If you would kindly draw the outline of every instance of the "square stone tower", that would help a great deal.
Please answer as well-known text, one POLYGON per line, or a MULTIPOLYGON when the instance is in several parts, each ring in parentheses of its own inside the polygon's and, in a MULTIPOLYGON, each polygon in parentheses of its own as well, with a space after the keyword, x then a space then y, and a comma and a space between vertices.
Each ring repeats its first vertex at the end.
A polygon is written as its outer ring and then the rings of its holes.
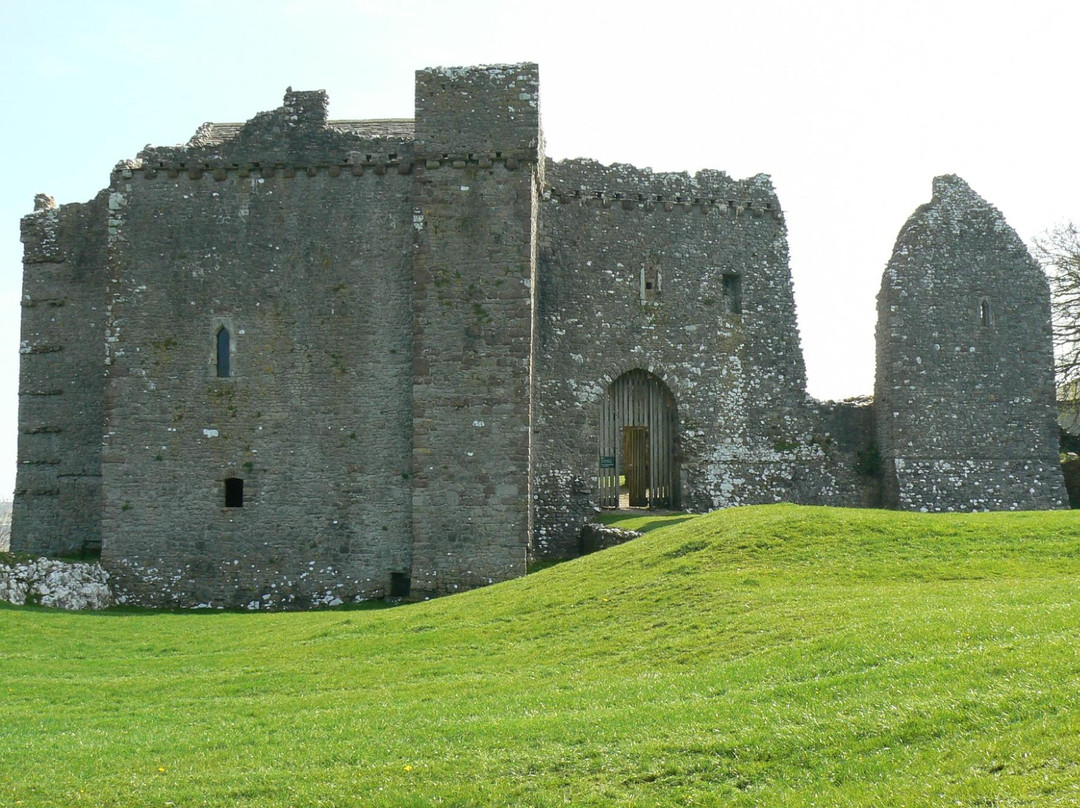
POLYGON ((414 594, 442 594, 524 574, 529 533, 531 372, 537 239, 536 209, 543 167, 536 64, 423 70, 416 73, 416 173, 414 185, 413 412, 413 552, 412 585, 414 594))

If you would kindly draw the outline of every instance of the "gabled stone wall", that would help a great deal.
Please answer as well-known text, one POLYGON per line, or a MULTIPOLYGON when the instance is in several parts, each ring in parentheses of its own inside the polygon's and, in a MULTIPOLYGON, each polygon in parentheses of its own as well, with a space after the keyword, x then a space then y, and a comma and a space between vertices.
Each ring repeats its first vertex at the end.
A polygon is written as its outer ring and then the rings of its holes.
POLYGON ((900 232, 878 296, 876 411, 877 440, 882 454, 885 506, 918 511, 1063 508, 1067 502, 1059 461, 1048 284, 1044 274, 1002 215, 956 176, 936 177, 931 201, 917 210, 900 232))

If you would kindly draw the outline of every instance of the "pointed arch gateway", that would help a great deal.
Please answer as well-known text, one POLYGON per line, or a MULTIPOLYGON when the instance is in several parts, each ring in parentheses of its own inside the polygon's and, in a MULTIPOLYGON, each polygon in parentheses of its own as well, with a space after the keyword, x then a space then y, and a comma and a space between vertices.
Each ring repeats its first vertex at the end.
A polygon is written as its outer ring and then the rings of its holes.
POLYGON ((601 507, 616 508, 622 503, 631 507, 654 508, 678 508, 680 498, 678 465, 677 461, 678 417, 675 399, 667 385, 657 376, 639 367, 622 374, 608 386, 601 408, 599 443, 599 503, 601 507))

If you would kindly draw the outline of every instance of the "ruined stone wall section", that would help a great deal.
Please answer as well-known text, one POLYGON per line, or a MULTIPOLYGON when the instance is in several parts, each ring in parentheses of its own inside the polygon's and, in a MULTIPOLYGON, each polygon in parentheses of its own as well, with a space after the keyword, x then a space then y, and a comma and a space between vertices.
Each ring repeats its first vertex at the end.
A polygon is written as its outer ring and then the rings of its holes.
POLYGON ((932 201, 918 209, 901 230, 878 297, 876 405, 878 442, 882 454, 886 506, 915 510, 1040 509, 1062 507, 1066 501, 1058 457, 1049 293, 1044 273, 1002 215, 954 175, 934 179, 932 201))
POLYGON ((540 142, 536 65, 424 70, 417 73, 416 136, 421 163, 414 189, 413 327, 414 331, 413 447, 413 596, 444 594, 515 577, 525 572, 529 525, 529 471, 530 360, 533 331, 533 292, 535 269, 535 224, 540 142))
POLYGON ((874 421, 875 408, 872 397, 866 396, 840 401, 811 401, 810 412, 814 443, 821 448, 822 460, 818 474, 807 475, 809 483, 816 479, 821 486, 816 492, 809 488, 798 501, 802 504, 824 505, 840 507, 882 508, 881 469, 881 457, 875 440, 874 421))
POLYGON ((12 551, 63 556, 98 549, 101 544, 100 507, 104 352, 102 342, 105 290, 106 227, 109 216, 108 194, 103 193, 89 203, 56 207, 50 198, 39 197, 38 210, 21 221, 24 256, 20 357, 18 470, 13 509, 12 551))
POLYGON ((682 469, 682 507, 700 510, 730 505, 817 497, 829 483, 822 480, 822 450, 815 442, 805 391, 805 372, 798 339, 782 213, 767 176, 736 181, 721 172, 659 174, 625 165, 605 166, 584 159, 549 163, 542 205, 534 421, 535 556, 572 556, 575 531, 597 506, 599 410, 608 384, 627 370, 640 367, 662 378, 675 396, 679 413, 679 459, 682 469), (741 305, 730 300, 733 284, 724 278, 738 277, 741 305))
POLYGON ((388 173, 406 175, 411 173, 415 161, 412 136, 393 136, 361 137, 327 124, 328 99, 324 91, 295 92, 290 89, 285 94, 283 106, 275 110, 260 113, 243 125, 225 125, 203 124, 186 145, 170 147, 147 146, 134 160, 122 161, 116 168, 121 171, 141 170, 144 177, 152 178, 160 172, 173 179, 184 173, 191 179, 199 179, 205 174, 220 182, 230 177, 249 178, 294 177, 298 171, 316 177, 320 172, 335 178, 344 172, 359 177, 369 172, 381 176, 388 173), (222 127, 228 134, 222 138, 215 133, 222 127))
MULTIPOLYGON (((106 323, 108 383, 105 413, 103 555, 120 603, 281 609, 390 595, 394 574, 406 580, 412 563, 410 510, 412 345, 411 320, 412 181, 409 143, 368 162, 385 145, 326 131, 316 114, 299 131, 240 134, 232 144, 150 151, 114 172, 112 194, 119 201, 112 241, 111 305, 106 323), (216 342, 220 328, 228 329, 231 347, 229 376, 218 377, 216 342), (243 480, 243 507, 225 507, 225 479, 243 480), (273 159, 255 159, 273 151, 275 136, 289 139, 273 159)), ((280 112, 257 117, 255 128, 282 118, 280 112)))

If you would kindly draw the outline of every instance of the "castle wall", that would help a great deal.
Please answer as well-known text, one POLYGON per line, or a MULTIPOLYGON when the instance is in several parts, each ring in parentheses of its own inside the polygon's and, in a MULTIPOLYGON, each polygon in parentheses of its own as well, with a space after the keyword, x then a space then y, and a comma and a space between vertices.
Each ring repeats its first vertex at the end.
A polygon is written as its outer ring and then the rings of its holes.
POLYGON ((14 498, 11 549, 18 552, 64 556, 95 550, 101 545, 100 504, 104 351, 102 341, 105 294, 106 229, 109 213, 106 193, 84 205, 74 204, 56 208, 44 197, 38 210, 22 220, 24 259, 20 356, 18 471, 14 498))
POLYGON ((1003 217, 957 177, 935 178, 933 199, 914 213, 899 234, 894 252, 884 275, 878 301, 876 402, 878 443, 882 454, 886 506, 915 510, 1040 509, 1062 507, 1067 503, 1058 456, 1049 292, 1044 273, 1003 217))
POLYGON ((617 504, 619 476, 638 486, 649 468, 648 504, 695 510, 773 502, 934 510, 1062 507, 1066 499, 1057 457, 1048 290, 1041 271, 1000 215, 954 176, 936 179, 933 199, 904 225, 880 293, 876 401, 818 402, 806 397, 783 216, 768 176, 736 181, 716 170, 690 175, 543 157, 536 64, 424 69, 416 74, 416 121, 328 121, 326 93, 287 91, 284 105, 242 124, 205 124, 186 146, 148 149, 114 169, 109 188, 87 205, 40 206, 22 225, 25 246, 19 460, 11 549, 61 556, 99 547, 121 603, 285 609, 375 597, 440 595, 525 574, 527 560, 576 556, 578 527, 600 507, 617 504))
POLYGON ((539 556, 572 556, 577 527, 597 506, 599 410, 608 385, 626 371, 639 367, 661 378, 676 398, 679 426, 676 458, 681 468, 681 507, 702 510, 730 505, 799 499, 818 489, 817 476, 804 468, 809 461, 821 466, 821 450, 813 443, 788 265, 786 233, 778 203, 767 176, 736 182, 720 172, 700 172, 696 177, 574 160, 549 164, 541 217, 542 236, 539 280, 534 425, 535 528, 534 553, 539 556))
POLYGON ((871 508, 882 508, 881 469, 882 465, 874 428, 875 406, 870 396, 841 401, 810 401, 812 441, 821 451, 821 459, 815 464, 807 466, 806 480, 799 503, 840 507, 871 508))
POLYGON ((538 188, 540 137, 536 64, 419 71, 416 89, 416 145, 420 157, 415 188, 413 443, 413 596, 444 594, 525 574, 529 526, 530 355, 532 350, 536 203, 538 188))
POLYGON ((412 366, 411 295, 412 207, 409 144, 360 141, 325 130, 325 96, 293 94, 282 110, 261 116, 223 153, 218 145, 146 152, 138 163, 113 174, 116 228, 106 340, 109 347, 104 462, 104 559, 122 600, 151 604, 287 607, 390 595, 393 575, 407 580, 411 564, 410 443, 412 366), (223 326, 230 334, 229 376, 218 377, 217 334, 223 326), (225 480, 242 480, 242 507, 226 507, 225 480))

